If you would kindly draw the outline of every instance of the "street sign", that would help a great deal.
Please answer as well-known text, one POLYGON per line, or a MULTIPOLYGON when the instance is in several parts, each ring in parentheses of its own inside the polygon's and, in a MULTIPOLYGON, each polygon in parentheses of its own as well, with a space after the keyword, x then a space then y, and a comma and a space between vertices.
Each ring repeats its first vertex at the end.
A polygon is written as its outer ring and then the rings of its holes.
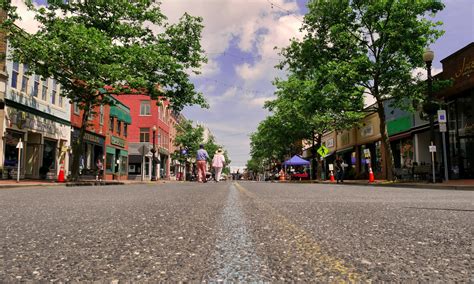
POLYGON ((329 170, 332 171, 334 170, 334 168, 333 164, 329 164, 329 170))
POLYGON ((321 145, 321 147, 317 150, 318 154, 320 154, 321 157, 324 157, 329 153, 329 149, 323 145, 321 145))
POLYGON ((437 111, 438 117, 438 122, 441 123, 445 123, 447 122, 446 111, 444 110, 439 110, 437 111))
POLYGON ((23 142, 20 140, 17 145, 16 148, 19 149, 23 149, 23 142))
POLYGON ((142 155, 146 155, 150 151, 150 147, 147 143, 143 143, 138 149, 138 152, 142 155))
POLYGON ((447 124, 445 123, 441 123, 440 121, 439 127, 439 131, 443 133, 443 132, 447 132, 447 124))
POLYGON ((436 152, 436 146, 432 145, 430 145, 429 148, 429 152, 433 153, 436 152))

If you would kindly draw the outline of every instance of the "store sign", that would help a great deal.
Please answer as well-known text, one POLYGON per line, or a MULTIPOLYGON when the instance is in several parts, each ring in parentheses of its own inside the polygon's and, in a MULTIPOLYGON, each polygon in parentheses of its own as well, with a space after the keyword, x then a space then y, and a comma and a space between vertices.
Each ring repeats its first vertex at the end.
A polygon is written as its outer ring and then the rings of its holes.
POLYGON ((474 60, 466 60, 466 56, 465 58, 464 56, 462 64, 459 68, 457 72, 455 74, 455 78, 458 78, 464 76, 468 76, 472 73, 474 72, 474 60))
POLYGON ((114 145, 122 147, 122 148, 125 147, 125 140, 115 136, 111 136, 111 144, 114 145))
POLYGON ((103 139, 102 138, 91 134, 86 132, 84 135, 84 140, 99 144, 103 144, 101 143, 103 139))
POLYGON ((19 129, 23 129, 34 130, 39 132, 52 134, 55 135, 60 134, 62 138, 66 138, 64 136, 65 131, 63 131, 62 127, 59 127, 57 123, 48 119, 29 113, 15 109, 16 108, 8 107, 7 112, 6 119, 9 127, 15 125, 19 129))

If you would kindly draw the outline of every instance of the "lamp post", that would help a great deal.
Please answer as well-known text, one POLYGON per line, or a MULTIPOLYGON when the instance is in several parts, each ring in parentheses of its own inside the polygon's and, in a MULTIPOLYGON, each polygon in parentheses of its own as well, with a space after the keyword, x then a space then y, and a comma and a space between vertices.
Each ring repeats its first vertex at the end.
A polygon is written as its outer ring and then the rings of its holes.
POLYGON ((154 125, 152 129, 153 137, 152 139, 153 147, 151 150, 152 154, 152 172, 151 181, 155 181, 157 180, 156 173, 156 163, 155 158, 156 160, 155 153, 156 153, 155 142, 156 131, 157 129, 155 125, 154 125))
MULTIPOLYGON (((433 80, 431 74, 431 70, 432 62, 434 58, 434 52, 428 48, 423 52, 423 59, 426 64, 427 70, 427 78, 428 88, 427 101, 423 107, 425 112, 429 115, 430 133, 430 145, 435 146, 435 139, 434 120, 434 116, 437 110, 437 106, 434 101, 432 91, 432 82, 433 80)), ((432 178, 434 184, 436 182, 435 175, 435 152, 433 147, 430 150, 432 158, 432 178)))

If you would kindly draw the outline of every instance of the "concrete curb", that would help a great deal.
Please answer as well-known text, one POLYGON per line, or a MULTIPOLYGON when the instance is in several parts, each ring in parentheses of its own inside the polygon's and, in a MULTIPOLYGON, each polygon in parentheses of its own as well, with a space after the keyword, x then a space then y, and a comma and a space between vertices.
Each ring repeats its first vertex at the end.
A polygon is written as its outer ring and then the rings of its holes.
POLYGON ((307 181, 303 182, 299 181, 285 181, 285 183, 312 183, 332 185, 352 185, 359 186, 386 187, 409 188, 431 189, 438 190, 457 190, 470 191, 474 191, 474 186, 466 185, 447 185, 439 184, 439 185, 416 183, 370 183, 346 182, 340 184, 328 182, 314 181, 307 181))

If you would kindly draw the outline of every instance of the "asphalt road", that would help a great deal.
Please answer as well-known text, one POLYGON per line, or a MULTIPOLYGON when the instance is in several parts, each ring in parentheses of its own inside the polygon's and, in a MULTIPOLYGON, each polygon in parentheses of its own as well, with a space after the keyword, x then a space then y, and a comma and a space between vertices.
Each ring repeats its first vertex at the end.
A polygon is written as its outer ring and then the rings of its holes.
POLYGON ((105 281, 109 282, 170 280, 177 281, 319 281, 323 282, 356 281, 379 281, 474 282, 473 269, 473 242, 474 192, 424 189, 362 187, 342 185, 260 183, 253 182, 200 184, 194 183, 173 183, 154 185, 109 186, 100 187, 0 189, 0 236, 2 249, 0 255, 0 282, 25 281, 105 281))

